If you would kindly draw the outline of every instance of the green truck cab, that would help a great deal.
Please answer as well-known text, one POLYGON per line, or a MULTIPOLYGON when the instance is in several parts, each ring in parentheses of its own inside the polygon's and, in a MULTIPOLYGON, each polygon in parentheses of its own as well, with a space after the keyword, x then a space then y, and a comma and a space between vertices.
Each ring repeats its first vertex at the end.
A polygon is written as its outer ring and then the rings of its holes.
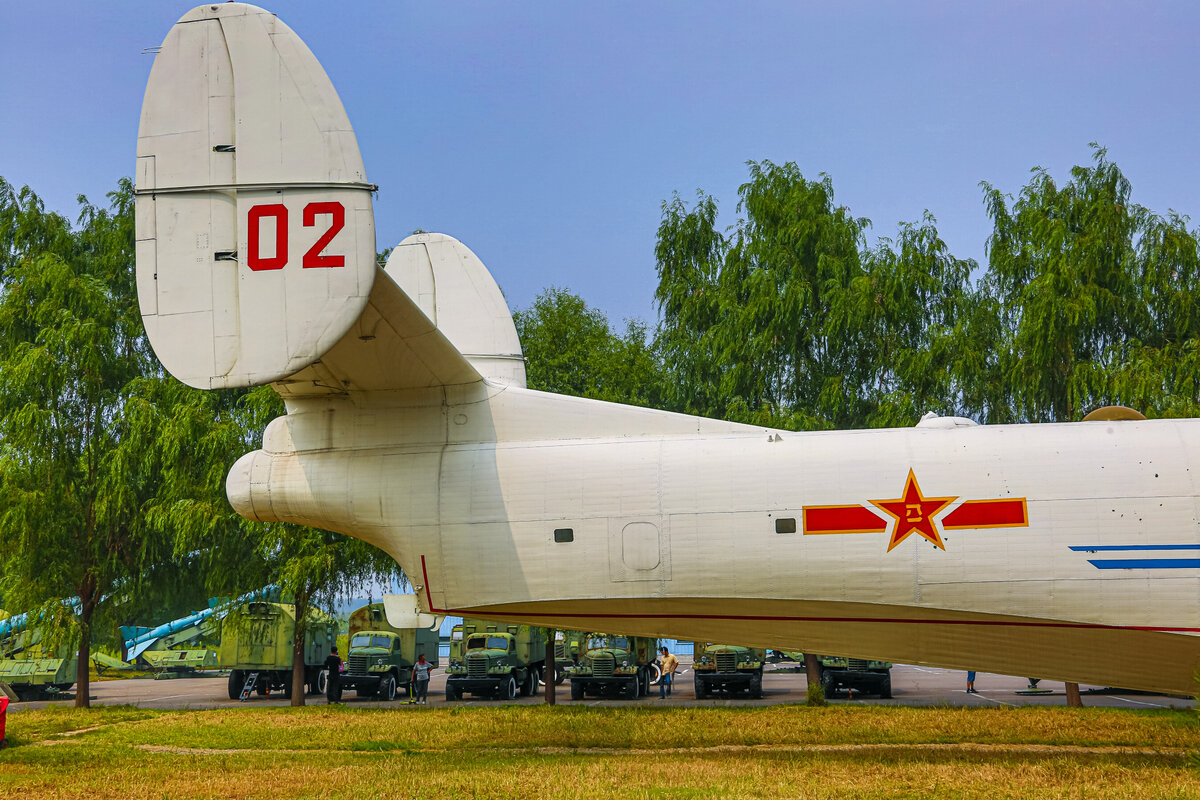
POLYGON ((734 645, 694 642, 693 666, 695 695, 697 699, 704 699, 716 692, 745 692, 754 698, 762 698, 763 667, 766 657, 766 649, 734 645))
MULTIPOLYGON (((486 621, 464 620, 462 633, 461 656, 452 658, 447 668, 446 701, 459 700, 465 692, 475 696, 512 700, 518 695, 531 696, 536 693, 544 667, 547 637, 547 629, 528 626, 505 625, 486 621)), ((455 652, 452 637, 451 652, 455 652)))
MULTIPOLYGON (((261 601, 254 601, 244 604, 222 620, 218 662, 222 668, 229 669, 228 694, 231 699, 239 699, 253 692, 264 696, 273 690, 280 691, 284 697, 290 697, 292 688, 293 658, 293 643, 295 639, 295 607, 290 604, 261 601)), ((304 681, 309 694, 319 693, 324 687, 324 663, 336 641, 337 630, 333 617, 316 609, 310 609, 307 615, 307 630, 303 647, 304 681)))
POLYGON ((395 698, 398 692, 408 695, 413 678, 413 666, 422 653, 433 667, 438 667, 438 631, 429 629, 397 628, 388 624, 383 603, 375 603, 352 612, 349 622, 348 652, 344 662, 344 671, 337 676, 330 676, 325 688, 328 702, 339 702, 345 689, 354 689, 359 697, 377 697, 389 701, 395 698))
POLYGON ((832 697, 838 690, 857 691, 876 694, 881 698, 892 698, 890 671, 893 665, 886 662, 836 656, 817 656, 821 666, 821 684, 827 697, 832 697))
POLYGON ((652 667, 657 648, 657 639, 632 636, 590 633, 582 641, 583 648, 578 662, 568 669, 568 676, 571 682, 571 697, 575 700, 583 699, 586 694, 611 695, 632 699, 647 695, 653 678, 652 667))

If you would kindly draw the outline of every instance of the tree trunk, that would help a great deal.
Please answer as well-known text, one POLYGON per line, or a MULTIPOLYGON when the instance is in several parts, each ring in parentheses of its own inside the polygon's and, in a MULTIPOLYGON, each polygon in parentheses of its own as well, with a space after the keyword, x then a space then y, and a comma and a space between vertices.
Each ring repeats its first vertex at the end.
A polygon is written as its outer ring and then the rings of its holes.
POLYGON ((552 706, 556 704, 556 687, 555 683, 556 671, 555 640, 555 629, 547 629, 548 636, 546 646, 544 668, 545 694, 545 703, 552 706))
POLYGON ((298 595, 295 600, 295 621, 293 643, 291 689, 291 707, 305 706, 305 672, 304 649, 307 632, 307 612, 309 604, 307 599, 298 595))
POLYGON ((1078 683, 1070 682, 1065 683, 1067 702, 1067 707, 1083 707, 1078 683))
POLYGON ((78 708, 90 708, 90 653, 91 621, 94 608, 88 603, 84 603, 81 608, 79 628, 80 628, 80 642, 78 651, 77 662, 76 696, 74 706, 78 708))
POLYGON ((814 698, 816 691, 820 692, 819 696, 823 704, 825 698, 823 688, 821 682, 821 666, 816 655, 811 653, 805 652, 804 659, 807 681, 809 688, 808 693, 809 699, 814 698))

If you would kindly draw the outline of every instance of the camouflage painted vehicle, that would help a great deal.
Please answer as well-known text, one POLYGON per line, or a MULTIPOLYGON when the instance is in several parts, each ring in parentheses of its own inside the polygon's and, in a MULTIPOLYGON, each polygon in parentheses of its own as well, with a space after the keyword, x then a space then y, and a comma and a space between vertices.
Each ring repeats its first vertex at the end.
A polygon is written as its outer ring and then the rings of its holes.
POLYGON ((11 653, 0 661, 0 682, 8 684, 20 700, 32 700, 43 699, 55 693, 68 691, 76 683, 78 658, 70 647, 63 646, 44 650, 41 645, 34 645, 11 653))
POLYGON ((571 682, 571 697, 576 700, 583 699, 586 694, 612 696, 634 699, 648 694, 653 672, 652 667, 657 650, 657 639, 598 633, 590 633, 583 641, 584 648, 578 663, 569 668, 568 675, 571 682))
POLYGON ((439 664, 438 657, 439 635, 437 630, 392 627, 387 621, 383 603, 375 603, 352 612, 349 622, 349 647, 345 662, 345 669, 338 677, 330 676, 326 686, 326 695, 329 702, 340 702, 343 690, 354 688, 359 697, 378 697, 384 700, 393 700, 398 693, 410 695, 413 666, 421 653, 436 668, 439 664))
POLYGON ((762 698, 763 667, 766 656, 764 649, 733 645, 694 642, 693 664, 695 695, 697 699, 704 699, 716 692, 745 692, 754 698, 762 698))
MULTIPOLYGON (((265 695, 274 690, 282 692, 284 697, 290 697, 292 688, 293 643, 295 634, 295 610, 292 604, 259 601, 242 604, 239 610, 226 616, 222 622, 218 661, 222 668, 229 669, 228 694, 232 700, 254 693, 265 695)), ((337 630, 333 617, 313 608, 308 614, 308 628, 304 644, 304 681, 308 694, 318 693, 324 689, 324 663, 336 641, 337 630)))
POLYGON ((556 685, 562 684, 567 677, 569 668, 578 663, 584 647, 586 632, 570 630, 555 630, 555 659, 556 673, 554 679, 556 685))
POLYGON ((513 700, 517 695, 530 696, 536 693, 544 667, 547 637, 546 629, 523 625, 519 626, 478 620, 464 620, 461 658, 451 660, 447 668, 446 701, 459 700, 465 692, 480 697, 513 700))
POLYGON ((55 693, 68 691, 76 682, 78 658, 73 642, 68 639, 52 645, 42 640, 44 631, 37 624, 27 625, 27 615, 20 615, 5 626, 5 635, 0 640, 0 682, 8 685, 20 700, 35 700, 45 698, 55 693))
POLYGON ((885 699, 892 697, 890 671, 893 665, 889 662, 885 662, 835 656, 818 656, 821 666, 821 684, 826 695, 831 697, 840 690, 857 691, 873 694, 885 699))
POLYGON ((181 672, 188 673, 203 669, 217 668, 218 664, 217 654, 214 650, 206 649, 162 649, 160 650, 145 650, 139 658, 151 669, 160 672, 181 672))

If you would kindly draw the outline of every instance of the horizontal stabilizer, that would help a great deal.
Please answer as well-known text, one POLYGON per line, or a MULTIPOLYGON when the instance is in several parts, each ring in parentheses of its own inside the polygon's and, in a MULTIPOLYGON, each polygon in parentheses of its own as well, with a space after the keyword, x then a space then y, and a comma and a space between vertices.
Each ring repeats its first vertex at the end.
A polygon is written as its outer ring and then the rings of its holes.
POLYGON ((273 385, 282 396, 291 397, 414 389, 472 383, 480 380, 480 375, 472 365, 383 270, 379 270, 365 309, 346 334, 323 355, 319 362, 273 385))

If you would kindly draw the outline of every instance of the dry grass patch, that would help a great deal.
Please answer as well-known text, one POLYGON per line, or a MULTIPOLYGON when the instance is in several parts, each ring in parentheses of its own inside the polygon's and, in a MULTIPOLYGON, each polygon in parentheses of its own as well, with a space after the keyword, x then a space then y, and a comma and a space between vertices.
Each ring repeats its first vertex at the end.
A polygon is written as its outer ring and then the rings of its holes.
POLYGON ((113 709, 24 711, 14 719, 20 746, 0 749, 0 797, 102 799, 140 797, 238 798, 501 797, 536 795, 542 798, 621 794, 637 797, 1006 797, 1200 797, 1198 774, 1186 752, 1200 750, 1200 729, 1195 712, 1044 708, 962 709, 855 707, 664 708, 516 707, 433 709, 355 709, 319 706, 299 709, 236 709, 182 712, 113 709), (94 726, 68 738, 60 734, 94 726))
POLYGON ((286 741, 288 749, 341 750, 386 749, 448 750, 506 748, 700 748, 718 745, 740 746, 879 743, 900 744, 959 742, 1178 748, 1200 749, 1200 720, 1194 712, 1049 708, 925 708, 834 706, 818 709, 795 706, 732 708, 548 707, 538 706, 438 709, 353 709, 337 706, 319 706, 297 709, 242 709, 162 713, 149 725, 128 725, 102 731, 104 741, 129 745, 158 744, 179 747, 219 747, 237 749, 275 749, 286 741))

